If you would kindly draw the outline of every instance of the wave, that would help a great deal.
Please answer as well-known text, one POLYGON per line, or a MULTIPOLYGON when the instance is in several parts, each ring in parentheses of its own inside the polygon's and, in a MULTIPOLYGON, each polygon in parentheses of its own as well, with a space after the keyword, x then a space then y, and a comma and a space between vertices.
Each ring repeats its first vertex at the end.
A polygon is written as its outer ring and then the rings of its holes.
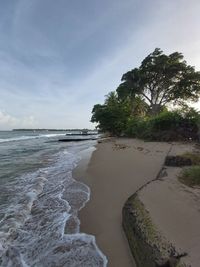
POLYGON ((80 233, 80 222, 78 216, 78 211, 83 208, 86 203, 90 198, 90 189, 84 184, 73 179, 72 172, 80 159, 77 155, 76 148, 74 153, 65 150, 54 155, 52 165, 46 168, 42 168, 35 172, 27 174, 14 181, 9 182, 4 190, 9 197, 8 207, 4 206, 5 215, 0 221, 0 256, 2 260, 0 266, 5 267, 29 267, 33 266, 42 267, 79 266, 107 267, 107 259, 99 249, 96 244, 95 237, 91 235, 80 233))
POLYGON ((45 138, 49 138, 59 136, 63 136, 66 134, 62 133, 64 134, 41 134, 33 136, 24 136, 14 137, 2 139, 1 137, 0 142, 1 143, 7 142, 22 141, 32 139, 45 138))

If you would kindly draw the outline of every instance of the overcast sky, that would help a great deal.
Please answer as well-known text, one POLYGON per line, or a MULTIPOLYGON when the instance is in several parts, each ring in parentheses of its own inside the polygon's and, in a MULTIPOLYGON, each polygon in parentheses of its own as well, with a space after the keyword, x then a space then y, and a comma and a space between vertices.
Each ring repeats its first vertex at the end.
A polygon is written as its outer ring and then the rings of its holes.
POLYGON ((194 0, 94 0, 0 0, 0 129, 7 129, 24 127, 29 128, 59 128, 94 127, 90 122, 92 106, 97 103, 102 103, 106 94, 110 91, 115 90, 120 81, 122 74, 134 67, 138 67, 143 58, 159 46, 166 54, 176 51, 183 53, 188 63, 195 66, 196 70, 200 70, 200 0, 194 0))

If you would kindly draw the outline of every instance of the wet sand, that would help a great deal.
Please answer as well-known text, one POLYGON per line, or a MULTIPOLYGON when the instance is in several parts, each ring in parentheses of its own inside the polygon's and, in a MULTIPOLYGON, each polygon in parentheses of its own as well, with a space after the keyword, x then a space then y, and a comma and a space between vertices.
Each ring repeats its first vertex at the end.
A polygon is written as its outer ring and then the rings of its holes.
POLYGON ((101 143, 97 145, 97 149, 93 153, 91 159, 87 156, 83 158, 78 166, 73 173, 74 178, 88 185, 91 190, 91 196, 90 200, 80 212, 79 217, 81 221, 81 231, 90 234, 95 235, 97 244, 100 250, 108 257, 108 267, 136 267, 132 256, 124 233, 121 225, 122 217, 122 208, 127 198, 143 185, 156 177, 163 164, 164 159, 172 144, 167 143, 149 142, 144 142, 140 140, 120 138, 101 143))

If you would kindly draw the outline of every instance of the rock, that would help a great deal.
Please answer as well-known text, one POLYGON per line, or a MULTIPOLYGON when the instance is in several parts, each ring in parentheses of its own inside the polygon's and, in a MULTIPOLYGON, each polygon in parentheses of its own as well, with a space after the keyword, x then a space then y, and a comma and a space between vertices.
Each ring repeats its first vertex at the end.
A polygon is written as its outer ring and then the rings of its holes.
POLYGON ((192 164, 192 160, 189 158, 184 157, 180 156, 167 156, 165 160, 165 165, 168 166, 180 167, 185 166, 191 166, 192 164))
POLYGON ((175 248, 162 235, 152 221, 150 216, 144 205, 141 201, 137 193, 134 193, 126 202, 123 208, 122 215, 122 225, 129 243, 130 248, 136 263, 137 267, 174 267, 176 266, 183 267, 186 265, 180 262, 180 258, 186 255, 182 254, 179 256, 171 256, 174 255, 178 255, 175 248))

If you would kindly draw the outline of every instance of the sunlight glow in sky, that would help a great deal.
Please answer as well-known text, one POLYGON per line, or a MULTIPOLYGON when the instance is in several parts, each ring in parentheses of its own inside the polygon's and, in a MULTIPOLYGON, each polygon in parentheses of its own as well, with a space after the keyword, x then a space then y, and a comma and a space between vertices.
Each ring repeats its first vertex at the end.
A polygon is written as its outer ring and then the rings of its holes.
POLYGON ((120 81, 122 74, 131 69, 138 66, 145 56, 159 46, 166 54, 176 51, 183 53, 188 63, 195 66, 196 70, 200 70, 200 0, 170 0, 166 1, 158 0, 147 1, 143 0, 77 0, 73 1, 65 0, 9 0, 0 2, 0 129, 25 128, 68 128, 95 127, 90 123, 91 111, 94 104, 103 102, 105 95, 110 91, 115 90, 120 81))

